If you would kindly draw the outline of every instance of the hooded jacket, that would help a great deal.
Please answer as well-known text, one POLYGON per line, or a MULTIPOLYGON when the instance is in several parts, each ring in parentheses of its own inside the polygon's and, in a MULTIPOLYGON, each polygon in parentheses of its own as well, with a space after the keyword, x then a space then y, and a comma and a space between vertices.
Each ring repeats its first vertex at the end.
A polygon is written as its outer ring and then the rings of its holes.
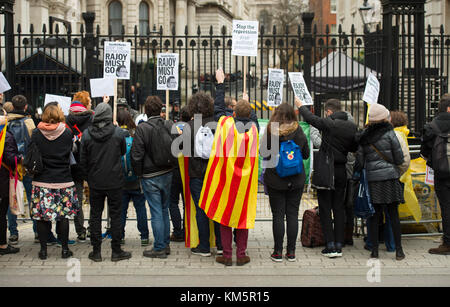
MULTIPOLYGON (((66 119, 66 123, 72 132, 73 136, 78 136, 80 132, 82 132, 86 129, 92 124, 93 116, 93 110, 87 110, 82 112, 77 112, 69 111, 69 114, 66 119)), ((73 152, 75 160, 78 163, 71 166, 71 170, 74 181, 81 181, 83 178, 83 173, 80 166, 80 156, 81 150, 80 152, 81 141, 76 141, 73 152)))
POLYGON ((66 128, 64 123, 51 124, 42 122, 40 122, 32 134, 31 141, 35 143, 39 149, 42 157, 43 167, 43 172, 34 176, 33 179, 33 184, 39 186, 45 184, 68 183, 69 186, 73 185, 73 181, 70 170, 70 155, 72 148, 72 134, 69 129, 66 128))
MULTIPOLYGON (((279 137, 279 145, 278 152, 280 149, 281 143, 288 140, 293 140, 300 148, 303 160, 308 159, 310 154, 310 150, 307 139, 302 129, 296 121, 288 124, 283 124, 280 126, 278 131, 271 131, 274 137, 279 137)), ((264 182, 266 186, 278 190, 302 189, 304 185, 306 177, 304 171, 300 174, 295 175, 283 178, 279 177, 275 167, 273 168, 266 168, 264 175, 264 182)), ((271 150, 271 136, 266 132, 263 137, 261 147, 271 150)))
MULTIPOLYGON (((430 123, 429 123, 424 126, 422 138, 421 148, 420 153, 427 161, 428 166, 432 167, 432 160, 431 162, 432 155, 432 151, 436 137, 436 133, 432 127, 430 123)), ((434 122, 442 133, 446 133, 450 131, 450 113, 444 112, 439 114, 431 121, 434 122)), ((450 179, 449 182, 450 187, 450 179)))
POLYGON ((96 107, 92 125, 84 130, 81 145, 80 167, 87 178, 88 183, 91 188, 99 190, 106 190, 119 189, 123 188, 125 181, 122 168, 121 158, 126 152, 126 143, 124 133, 121 128, 117 127, 112 124, 112 109, 107 103, 101 103, 96 107))
POLYGON ((7 114, 8 122, 10 122, 16 120, 23 119, 21 118, 26 118, 24 122, 27 128, 30 138, 32 134, 34 129, 36 128, 35 124, 32 118, 28 116, 28 115, 25 111, 21 111, 15 110, 7 114))
MULTIPOLYGON (((2 164, 6 164, 12 171, 15 167, 15 157, 17 157, 19 163, 21 157, 19 154, 15 140, 13 136, 10 132, 6 132, 4 149, 2 159, 2 164)), ((0 171, 0 198, 9 197, 9 170, 2 165, 1 164, 0 171)))
POLYGON ((378 123, 370 125, 360 133, 358 134, 356 138, 359 144, 359 148, 357 154, 357 165, 356 169, 360 170, 364 167, 367 173, 367 180, 370 182, 391 180, 400 178, 400 172, 398 167, 404 162, 403 152, 395 132, 391 124, 387 122, 378 123), (370 145, 372 145, 389 161, 387 161, 370 145))

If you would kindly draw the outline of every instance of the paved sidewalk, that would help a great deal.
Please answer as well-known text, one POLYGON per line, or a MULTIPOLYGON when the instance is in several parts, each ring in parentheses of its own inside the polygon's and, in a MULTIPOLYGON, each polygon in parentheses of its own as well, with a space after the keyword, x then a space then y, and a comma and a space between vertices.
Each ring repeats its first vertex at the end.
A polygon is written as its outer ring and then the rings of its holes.
MULTIPOLYGON (((88 254, 91 250, 89 243, 78 243, 70 248, 75 253, 72 260, 61 259, 61 248, 54 246, 48 248, 49 257, 45 262, 38 258, 39 244, 33 243, 34 238, 30 222, 20 224, 20 253, 13 255, 0 256, 0 286, 175 286, 179 287, 188 286, 266 286, 270 287, 305 286, 450 286, 450 256, 429 255, 426 250, 437 245, 431 238, 405 238, 403 242, 406 259, 402 261, 395 261, 395 254, 386 252, 384 246, 380 246, 379 272, 380 282, 369 282, 367 276, 369 272, 377 273, 377 265, 368 263, 370 253, 364 249, 362 238, 355 238, 355 246, 343 248, 343 258, 329 259, 320 255, 321 248, 303 248, 299 241, 296 253, 298 261, 275 263, 269 257, 273 246, 271 222, 261 221, 256 223, 255 229, 249 232, 248 253, 252 262, 242 267, 235 266, 235 256, 233 256, 233 266, 227 267, 215 262, 215 257, 203 257, 191 255, 189 249, 185 248, 183 243, 171 243, 172 254, 166 259, 151 259, 141 256, 145 248, 140 246, 140 240, 135 221, 129 221, 127 225, 127 237, 124 249, 132 252, 133 257, 129 260, 114 263, 110 261, 111 250, 109 240, 104 241, 102 248, 104 261, 100 263, 95 263, 88 259, 88 254), (80 283, 73 276, 79 276, 67 273, 79 272, 80 283)), ((74 224, 71 224, 71 239, 75 236, 74 224)), ((377 275, 370 275, 374 281, 377 275)))

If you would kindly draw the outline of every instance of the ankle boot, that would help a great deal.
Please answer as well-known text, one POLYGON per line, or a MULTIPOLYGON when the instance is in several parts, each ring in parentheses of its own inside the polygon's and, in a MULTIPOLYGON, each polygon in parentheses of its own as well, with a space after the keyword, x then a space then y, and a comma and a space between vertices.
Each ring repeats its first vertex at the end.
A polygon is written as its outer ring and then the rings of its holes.
POLYGON ((48 259, 47 258, 47 250, 45 249, 41 249, 39 252, 38 257, 39 255, 39 259, 44 260, 48 259))
POLYGON ((396 260, 400 261, 404 259, 405 257, 405 255, 402 249, 402 247, 397 247, 396 250, 396 260))
POLYGON ((372 249, 372 251, 370 257, 371 258, 379 258, 378 246, 375 247, 375 245, 372 249))

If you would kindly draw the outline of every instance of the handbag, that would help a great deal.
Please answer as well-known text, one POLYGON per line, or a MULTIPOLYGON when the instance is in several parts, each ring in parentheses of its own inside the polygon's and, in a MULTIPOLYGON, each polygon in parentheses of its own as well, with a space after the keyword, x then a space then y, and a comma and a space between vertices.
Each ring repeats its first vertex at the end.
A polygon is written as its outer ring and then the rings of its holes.
POLYGON ((10 170, 9 191, 9 206, 11 213, 15 215, 20 215, 25 213, 24 205, 24 187, 22 181, 18 180, 17 163, 17 157, 15 157, 15 164, 16 166, 14 174, 10 170))
POLYGON ((375 212, 374 208, 371 202, 371 199, 369 191, 369 185, 367 179, 366 170, 362 169, 360 176, 360 179, 358 191, 355 201, 354 206, 354 216, 366 219, 372 216, 375 212))
POLYGON ((317 189, 334 190, 334 155, 330 145, 322 141, 322 145, 313 162, 313 168, 312 179, 311 183, 313 187, 317 189))
POLYGON ((24 159, 23 165, 25 168, 27 173, 34 176, 42 172, 43 171, 43 167, 42 156, 40 151, 36 144, 32 141, 29 146, 27 152, 27 153, 24 159))

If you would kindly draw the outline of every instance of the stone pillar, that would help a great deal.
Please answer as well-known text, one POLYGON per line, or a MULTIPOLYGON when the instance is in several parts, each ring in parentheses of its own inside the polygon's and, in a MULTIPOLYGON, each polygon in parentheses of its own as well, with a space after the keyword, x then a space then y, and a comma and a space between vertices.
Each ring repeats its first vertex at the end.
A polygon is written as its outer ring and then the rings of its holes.
MULTIPOLYGON (((43 29, 43 25, 46 24, 46 26, 48 26, 49 20, 49 2, 45 0, 44 1, 32 0, 34 1, 30 1, 30 24, 33 24, 36 33, 40 33, 43 29)), ((47 30, 48 32, 48 27, 47 30)))
POLYGON ((185 27, 187 24, 187 15, 188 11, 187 6, 187 0, 176 0, 176 12, 175 16, 176 20, 175 21, 176 35, 184 35, 185 27))

